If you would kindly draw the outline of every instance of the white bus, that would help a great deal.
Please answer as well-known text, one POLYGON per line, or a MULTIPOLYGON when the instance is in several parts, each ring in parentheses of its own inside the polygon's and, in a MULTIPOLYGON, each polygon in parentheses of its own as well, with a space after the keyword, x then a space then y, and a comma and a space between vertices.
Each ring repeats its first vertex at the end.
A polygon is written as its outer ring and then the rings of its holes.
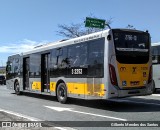
POLYGON ((103 31, 99 32, 76 38, 64 41, 60 41, 55 43, 46 44, 35 48, 27 52, 21 54, 10 56, 8 57, 7 68, 6 67, 7 73, 6 75, 7 79, 6 84, 8 89, 13 89, 18 95, 22 92, 38 93, 40 94, 57 96, 58 102, 65 103, 68 97, 80 98, 85 99, 109 99, 130 96, 143 95, 147 95, 152 93, 152 59, 150 49, 150 36, 148 32, 140 31, 136 30, 122 29, 110 29, 103 31))
POLYGON ((152 52, 152 59, 153 73, 153 84, 154 92, 156 92, 156 89, 160 89, 160 43, 153 43, 151 48, 152 52))

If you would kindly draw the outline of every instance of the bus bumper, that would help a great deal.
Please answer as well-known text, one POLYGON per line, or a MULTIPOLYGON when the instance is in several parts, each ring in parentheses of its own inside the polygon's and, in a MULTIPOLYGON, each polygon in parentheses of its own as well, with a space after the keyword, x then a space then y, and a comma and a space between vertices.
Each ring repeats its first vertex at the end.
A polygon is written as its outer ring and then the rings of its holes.
POLYGON ((152 83, 149 84, 144 87, 146 88, 142 88, 130 89, 118 89, 120 90, 116 89, 116 91, 117 95, 112 96, 114 95, 111 96, 111 94, 109 98, 114 98, 123 97, 136 96, 140 96, 149 95, 153 93, 152 90, 152 83))

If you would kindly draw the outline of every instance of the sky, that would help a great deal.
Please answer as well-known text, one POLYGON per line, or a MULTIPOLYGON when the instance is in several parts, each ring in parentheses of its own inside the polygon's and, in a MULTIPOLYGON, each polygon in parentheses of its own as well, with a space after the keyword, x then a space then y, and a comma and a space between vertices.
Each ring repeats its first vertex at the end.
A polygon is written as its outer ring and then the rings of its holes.
POLYGON ((20 53, 29 50, 38 45, 56 41, 65 38, 58 35, 57 32, 59 30, 58 25, 60 24, 64 24, 68 25, 72 23, 81 23, 85 18, 91 14, 101 19, 112 19, 111 28, 126 28, 127 24, 133 25, 136 29, 146 31, 144 30, 148 30, 151 35, 151 39, 152 43, 156 43, 160 42, 160 0, 0 0, 0 66, 5 66, 8 56, 16 53, 20 53))

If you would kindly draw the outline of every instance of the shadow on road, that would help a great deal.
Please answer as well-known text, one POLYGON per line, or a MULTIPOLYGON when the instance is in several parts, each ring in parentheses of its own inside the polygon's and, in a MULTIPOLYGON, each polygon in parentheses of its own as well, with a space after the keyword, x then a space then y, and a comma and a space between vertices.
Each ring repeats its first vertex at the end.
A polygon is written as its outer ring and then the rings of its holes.
POLYGON ((116 100, 114 101, 110 101, 98 100, 84 101, 86 100, 71 99, 69 102, 69 104, 72 104, 82 106, 94 108, 106 110, 110 111, 119 112, 149 112, 160 111, 160 100, 148 99, 144 99, 136 98, 132 99, 128 98, 120 98, 122 99, 117 99, 117 102, 116 100))
MULTIPOLYGON (((56 97, 55 96, 45 95, 33 93, 24 92, 21 94, 17 96, 27 96, 31 97, 36 98, 47 100, 54 101, 58 102, 56 97)), ((10 93, 13 94, 17 94, 15 93, 10 93)))
POLYGON ((160 94, 160 89, 156 89, 156 93, 155 91, 154 94, 160 94))
MULTIPOLYGON (((85 107, 98 109, 111 111, 118 112, 153 112, 160 111, 160 100, 156 99, 149 99, 149 96, 148 99, 143 98, 139 98, 133 97, 135 98, 121 98, 113 101, 107 100, 87 100, 79 99, 69 98, 66 105, 64 103, 64 107, 68 107, 69 104, 72 105, 82 106, 85 107)), ((55 96, 51 96, 38 94, 27 93, 23 93, 24 96, 28 96, 30 97, 42 99, 51 101, 56 102, 58 102, 56 97, 55 96)), ((16 93, 11 93, 14 94, 16 93)))

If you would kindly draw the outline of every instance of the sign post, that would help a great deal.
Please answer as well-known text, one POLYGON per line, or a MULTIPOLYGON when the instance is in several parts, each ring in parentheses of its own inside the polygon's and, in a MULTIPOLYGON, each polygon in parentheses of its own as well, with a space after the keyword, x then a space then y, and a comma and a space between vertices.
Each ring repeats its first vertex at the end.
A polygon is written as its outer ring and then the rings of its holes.
POLYGON ((91 27, 103 29, 105 28, 105 20, 93 18, 87 17, 86 16, 85 27, 91 27))

